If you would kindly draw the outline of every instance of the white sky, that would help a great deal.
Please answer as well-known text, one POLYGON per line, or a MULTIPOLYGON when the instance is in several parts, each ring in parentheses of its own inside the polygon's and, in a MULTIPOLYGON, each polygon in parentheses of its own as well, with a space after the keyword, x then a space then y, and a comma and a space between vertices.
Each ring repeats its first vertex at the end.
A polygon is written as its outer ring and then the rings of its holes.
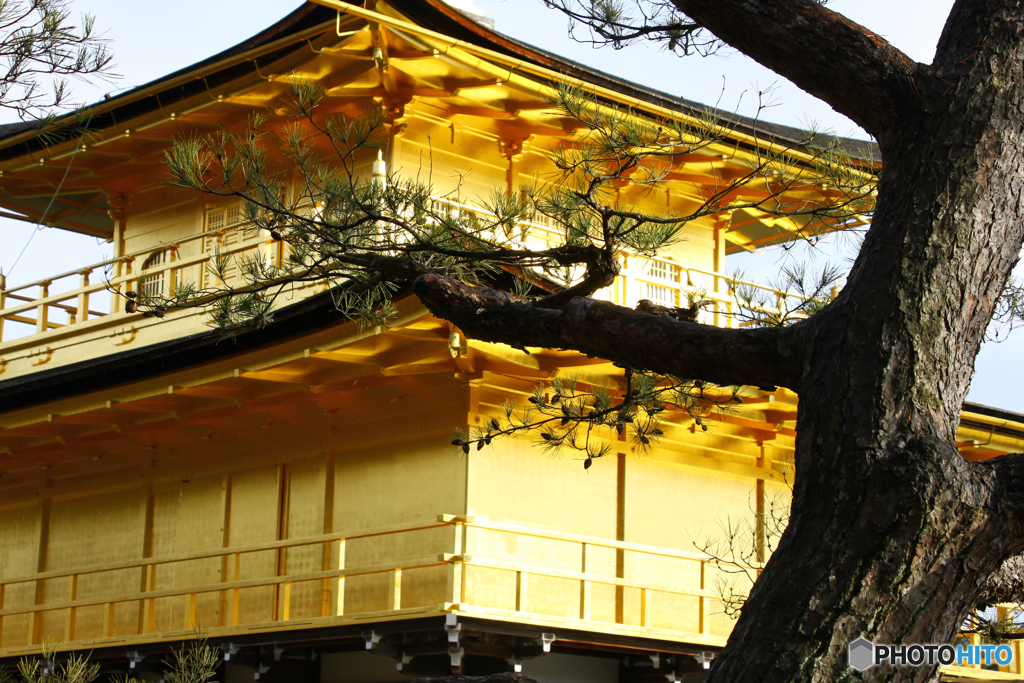
MULTIPOLYGON (((641 45, 617 51, 606 48, 596 50, 568 39, 565 19, 542 6, 539 0, 455 0, 461 7, 494 19, 498 31, 613 74, 682 97, 748 115, 755 115, 759 98, 774 104, 761 114, 764 119, 793 126, 827 128, 842 136, 866 137, 852 122, 776 75, 740 55, 725 53, 708 58, 681 58, 641 45)), ((128 3, 123 0, 73 0, 73 10, 95 14, 99 26, 110 40, 121 79, 113 83, 75 84, 76 101, 93 102, 110 92, 135 87, 193 63, 244 40, 277 21, 298 5, 292 0, 273 2, 266 0, 176 0, 172 3, 128 3)), ((0 221, 0 267, 12 284, 26 283, 109 258, 111 247, 87 238, 49 229, 38 230, 13 272, 11 268, 35 228, 13 221, 0 221)), ((828 5, 885 37, 916 60, 929 62, 953 0, 834 0, 828 5)), ((1024 395, 1010 388, 1024 380, 1024 368, 1018 361, 1024 351, 1024 329, 1003 344, 986 343, 976 365, 977 370, 969 400, 1017 412, 1024 412, 1024 395)), ((780 256, 770 251, 751 257, 730 258, 729 269, 740 267, 748 274, 764 281, 780 268, 780 256)))

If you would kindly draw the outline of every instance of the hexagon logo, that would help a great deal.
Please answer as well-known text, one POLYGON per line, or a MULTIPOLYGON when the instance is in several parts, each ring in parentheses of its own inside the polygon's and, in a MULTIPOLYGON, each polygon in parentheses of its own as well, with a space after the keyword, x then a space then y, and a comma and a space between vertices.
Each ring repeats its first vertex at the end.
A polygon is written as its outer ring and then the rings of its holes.
POLYGON ((871 641, 861 637, 851 642, 848 647, 849 666, 858 671, 862 672, 874 665, 874 647, 871 641))

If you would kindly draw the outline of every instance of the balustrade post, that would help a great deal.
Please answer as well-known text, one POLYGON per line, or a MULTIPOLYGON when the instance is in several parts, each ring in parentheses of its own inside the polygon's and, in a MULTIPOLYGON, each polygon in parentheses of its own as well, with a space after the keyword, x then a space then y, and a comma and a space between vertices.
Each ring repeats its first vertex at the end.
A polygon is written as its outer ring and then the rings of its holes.
POLYGON ((648 615, 648 589, 644 588, 640 588, 640 627, 647 627, 648 615))
POLYGON ((399 568, 390 570, 388 577, 388 596, 387 601, 388 609, 397 611, 401 609, 401 580, 402 570, 399 568))
POLYGON ((344 574, 346 563, 346 539, 343 538, 338 540, 338 566, 339 576, 331 582, 334 584, 330 587, 333 589, 335 597, 333 601, 334 609, 334 615, 339 616, 343 616, 345 612, 345 578, 344 574))
MULTIPOLYGON (((65 630, 65 641, 70 642, 75 640, 75 634, 77 615, 77 608, 73 606, 68 608, 66 617, 65 630)), ((69 577, 69 585, 68 598, 71 603, 77 601, 78 585, 78 575, 74 574, 69 577)))
MULTIPOLYGON (((143 634, 153 633, 155 626, 155 598, 144 598, 140 603, 140 615, 141 625, 140 632, 143 634)), ((143 568, 143 593, 155 591, 156 573, 157 564, 149 564, 143 568)))
MULTIPOLYGON (((707 609, 707 600, 703 595, 697 599, 699 612, 698 619, 698 632, 701 634, 707 634, 708 630, 708 626, 706 617, 707 609)), ((702 591, 706 589, 706 570, 707 564, 705 560, 700 560, 700 581, 699 586, 702 591)))
MULTIPOLYGON (((4 610, 5 602, 6 584, 0 583, 0 611, 4 610)), ((3 624, 4 618, 2 614, 0 614, 0 647, 2 647, 3 635, 3 624)), ((0 282, 0 288, 2 288, 2 282, 0 282)))
POLYGON ((456 557, 450 560, 448 566, 448 576, 446 602, 454 605, 463 601, 465 593, 465 568, 464 563, 460 560, 456 557))
POLYGON ((104 605, 103 615, 102 636, 104 638, 110 638, 114 636, 115 613, 115 602, 109 602, 104 605))
MULTIPOLYGON (((48 305, 44 303, 37 306, 36 332, 41 333, 46 332, 48 328, 48 305)), ((41 284, 40 300, 44 300, 49 296, 48 289, 52 281, 43 281, 41 284)))
MULTIPOLYGON (((170 267, 167 270, 167 280, 166 296, 174 298, 177 287, 177 269, 170 267)), ((178 260, 178 254, 179 244, 172 244, 168 246, 169 253, 168 258, 168 262, 172 264, 178 260)))
POLYGON ((528 573, 521 571, 516 571, 516 611, 523 612, 528 610, 528 573))
POLYGON ((292 582, 286 580, 283 584, 282 596, 280 610, 279 621, 288 621, 290 617, 290 605, 292 582))
MULTIPOLYGON (((592 601, 591 597, 592 591, 592 582, 583 578, 581 581, 580 594, 580 605, 579 618, 585 620, 590 620, 591 616, 591 607, 592 601)), ((588 543, 582 543, 581 556, 581 572, 587 574, 587 555, 588 543)))
MULTIPOLYGON (((239 617, 240 589, 236 586, 232 592, 232 605, 231 626, 238 625, 239 617)), ((240 563, 241 553, 236 552, 234 555, 234 575, 232 580, 236 582, 240 580, 240 563)))
MULTIPOLYGON (((78 295, 77 310, 77 315, 72 314, 69 324, 75 324, 75 322, 84 322, 88 319, 89 311, 89 292, 85 291, 78 295)), ((81 277, 80 284, 80 288, 85 290, 90 284, 89 280, 92 269, 86 269, 80 272, 81 277)))

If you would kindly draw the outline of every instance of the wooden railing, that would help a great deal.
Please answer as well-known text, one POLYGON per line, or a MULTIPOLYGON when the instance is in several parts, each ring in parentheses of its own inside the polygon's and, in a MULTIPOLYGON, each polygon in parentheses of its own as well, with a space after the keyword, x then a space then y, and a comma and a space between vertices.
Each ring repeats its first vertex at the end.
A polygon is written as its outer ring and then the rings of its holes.
MULTIPOLYGON (((563 566, 576 560, 577 570, 513 561, 514 559, 471 554, 464 558, 465 569, 472 585, 472 568, 486 568, 515 574, 515 608, 496 611, 533 613, 529 587, 532 579, 540 577, 565 580, 577 584, 577 589, 569 591, 568 612, 549 616, 576 618, 587 622, 603 621, 616 624, 632 624, 641 628, 652 628, 651 607, 655 596, 680 596, 695 599, 694 615, 679 615, 667 629, 696 635, 725 637, 726 633, 713 634, 710 625, 711 612, 721 613, 721 597, 717 591, 709 588, 711 567, 721 563, 706 554, 539 529, 524 526, 470 518, 465 522, 468 529, 537 539, 542 542, 555 542, 575 548, 557 554, 563 566), (600 618, 595 612, 595 589, 598 585, 614 589, 605 599, 606 616, 615 616, 612 620, 600 618), (673 569, 667 572, 638 566, 637 559, 666 561, 673 569), (623 589, 634 591, 632 608, 624 604, 623 589), (595 566, 595 552, 606 551, 603 566, 595 566), (683 577, 694 577, 690 586, 683 577), (682 624, 693 624, 696 628, 686 628, 682 624)), ((473 545, 482 545, 483 539, 477 538, 473 545)))
MULTIPOLYGON (((268 260, 280 266, 285 255, 282 244, 243 223, 203 232, 169 243, 159 243, 120 257, 8 289, 4 276, 0 274, 0 343, 28 334, 41 334, 111 315, 123 316, 124 300, 116 293, 142 289, 143 280, 158 279, 163 292, 170 296, 184 277, 201 286, 212 284, 208 266, 216 254, 233 259, 248 255, 268 260), (159 251, 168 251, 168 257, 162 263, 143 269, 146 258, 159 251), (12 330, 11 322, 29 327, 12 330), (61 287, 67 290, 50 294, 61 287)), ((708 322, 727 327, 739 325, 734 293, 737 285, 762 291, 781 308, 804 299, 798 295, 753 282, 735 280, 725 273, 698 268, 669 258, 652 258, 626 253, 620 256, 623 268, 615 283, 594 296, 632 308, 643 297, 667 306, 686 306, 691 298, 713 300, 708 322)), ((551 227, 536 223, 526 223, 528 238, 513 240, 518 244, 541 248, 561 241, 561 237, 551 227)), ((435 202, 486 217, 490 212, 437 196, 435 202)))
MULTIPOLYGON (((728 632, 711 627, 712 617, 721 617, 720 596, 705 585, 717 561, 704 554, 453 515, 438 515, 437 520, 306 537, 0 578, 0 657, 38 652, 46 639, 60 641, 62 649, 104 644, 104 639, 124 645, 156 638, 179 638, 200 627, 216 638, 245 630, 329 626, 345 621, 383 620, 448 612, 480 615, 507 621, 557 625, 596 632, 630 632, 704 645, 723 645, 728 632), (422 557, 350 567, 345 550, 360 542, 372 544, 375 550, 393 536, 447 530, 442 553, 434 541, 422 543, 422 557), (243 556, 263 552, 284 553, 302 548, 318 549, 323 555, 324 570, 273 574, 242 580, 239 575, 243 556), (91 576, 127 571, 136 569, 143 579, 137 592, 79 597, 79 587, 91 576), (220 560, 222 581, 161 588, 169 569, 199 560, 220 560), (437 601, 407 600, 404 588, 411 573, 424 570, 443 571, 437 601), (62 597, 33 604, 7 605, 4 600, 21 585, 37 596, 47 593, 41 585, 58 580, 65 581, 62 597), (291 608, 292 592, 307 583, 320 595, 317 614, 296 615, 291 608), (668 597, 691 599, 693 614, 674 609, 663 613, 661 623, 652 623, 651 610, 656 601, 668 597), (200 599, 208 594, 218 596, 222 608, 217 623, 204 622, 200 599), (79 615, 89 608, 101 610, 103 624, 87 633, 78 628, 79 615), (63 613, 60 632, 47 632, 42 626, 44 615, 63 613), (131 632, 114 630, 119 612, 132 607, 131 632), (242 608, 250 608, 259 601, 271 620, 245 619, 242 608), (616 608, 599 615, 598 587, 609 589, 606 601, 616 608), (362 577, 377 577, 377 583, 346 591, 346 583, 362 577), (539 543, 530 551, 489 554, 496 546, 517 547, 539 543), (593 557, 603 551, 614 555, 615 564, 594 565, 593 557), (568 584, 572 588, 544 586, 538 591, 537 583, 545 579, 568 584), (670 563, 659 571, 644 569, 646 563, 657 560, 670 563), (494 604, 494 594, 507 587, 505 604, 494 604), (181 612, 179 621, 168 623, 166 612, 181 612), (383 609, 366 610, 367 597, 383 609), (242 591, 262 589, 264 593, 246 597, 242 591), (631 604, 624 604, 624 592, 634 592, 631 604)), ((1015 640, 1013 662, 1002 670, 1019 674, 1024 648, 1015 640)))
POLYGON ((574 627, 604 631, 651 627, 650 610, 655 600, 669 595, 695 599, 693 614, 678 615, 675 623, 654 624, 659 633, 675 632, 676 639, 708 643, 724 642, 725 633, 714 633, 707 623, 719 597, 705 585, 710 557, 701 554, 442 514, 437 520, 284 540, 0 578, 0 655, 37 650, 46 639, 58 640, 65 646, 114 638, 129 642, 164 637, 203 627, 214 635, 254 628, 327 625, 348 620, 400 618, 404 615, 452 611, 488 614, 497 619, 572 622, 574 627), (278 568, 249 579, 240 577, 245 557, 257 553, 295 553, 304 548, 313 550, 321 569, 281 572, 288 562, 272 563, 278 568), (96 576, 111 578, 126 571, 134 572, 127 582, 139 589, 83 596, 81 587, 96 576), (176 572, 201 559, 218 565, 219 580, 184 582, 176 572), (644 570, 641 557, 693 565, 694 570, 662 574, 644 570), (542 553, 493 553, 498 537, 526 546, 531 542, 548 545, 542 553), (304 585, 306 597, 319 595, 318 605, 297 615, 291 597, 304 585), (352 565, 353 548, 356 555, 391 556, 389 561, 352 565), (611 553, 613 562, 595 563, 595 553, 611 553), (503 588, 515 584, 505 600, 494 598, 503 588), (636 600, 624 606, 624 591, 634 591, 636 600), (399 559, 397 547, 419 557, 399 559), (83 627, 82 616, 92 609, 90 623, 83 627), (544 579, 557 581, 559 585, 537 586, 544 579), (595 594, 601 586, 608 589, 600 600, 595 594), (10 604, 16 593, 22 595, 17 604, 10 604))
POLYGON ((0 274, 0 343, 25 334, 26 328, 11 330, 10 322, 31 326, 29 334, 39 334, 111 315, 123 316, 124 299, 116 293, 142 290, 142 281, 151 278, 161 278, 163 291, 167 294, 174 292, 186 269, 191 269, 199 283, 209 276, 206 268, 216 253, 233 258, 255 252, 273 257, 275 243, 242 224, 196 234, 172 243, 162 243, 116 258, 26 284, 8 288, 4 276, 0 274), (163 263, 145 269, 141 267, 148 256, 165 249, 170 255, 163 263), (245 236, 226 245, 227 235, 245 236), (68 290, 68 281, 78 277, 79 281, 68 290), (67 289, 51 294, 56 289, 67 289))

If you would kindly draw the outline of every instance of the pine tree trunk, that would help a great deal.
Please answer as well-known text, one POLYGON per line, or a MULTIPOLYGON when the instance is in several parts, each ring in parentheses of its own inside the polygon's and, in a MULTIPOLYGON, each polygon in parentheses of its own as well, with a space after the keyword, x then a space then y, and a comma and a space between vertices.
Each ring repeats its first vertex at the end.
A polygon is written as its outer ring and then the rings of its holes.
POLYGON ((879 643, 950 643, 993 573, 1009 558, 1024 552, 1024 455, 1005 456, 986 463, 967 463, 958 453, 955 438, 960 412, 987 324, 1024 241, 1024 0, 959 0, 930 66, 914 63, 877 36, 811 0, 674 0, 674 5, 705 28, 850 116, 878 138, 884 164, 875 218, 843 292, 825 311, 784 331, 719 330, 624 310, 599 302, 574 300, 562 311, 545 311, 439 278, 419 278, 415 290, 431 309, 477 338, 523 346, 558 346, 682 376, 726 383, 785 385, 800 393, 794 498, 790 524, 749 598, 727 646, 712 668, 708 682, 928 681, 936 668, 874 667, 862 676, 847 666, 847 645, 860 636, 879 643))
MULTIPOLYGON (((709 681, 835 681, 858 678, 847 665, 847 644, 861 636, 882 643, 946 643, 951 641, 987 579, 1007 557, 1024 549, 1020 517, 1006 483, 1016 461, 972 466, 959 456, 954 437, 977 353, 994 306, 1020 250, 1024 232, 1021 198, 1024 137, 1021 3, 993 1, 957 4, 943 37, 935 67, 919 69, 913 78, 914 94, 891 102, 891 120, 878 136, 885 160, 877 213, 847 286, 834 306, 806 325, 796 452, 796 482, 791 522, 777 551, 756 586, 709 681)), ((927 681, 935 668, 875 667, 862 680, 927 681)))

